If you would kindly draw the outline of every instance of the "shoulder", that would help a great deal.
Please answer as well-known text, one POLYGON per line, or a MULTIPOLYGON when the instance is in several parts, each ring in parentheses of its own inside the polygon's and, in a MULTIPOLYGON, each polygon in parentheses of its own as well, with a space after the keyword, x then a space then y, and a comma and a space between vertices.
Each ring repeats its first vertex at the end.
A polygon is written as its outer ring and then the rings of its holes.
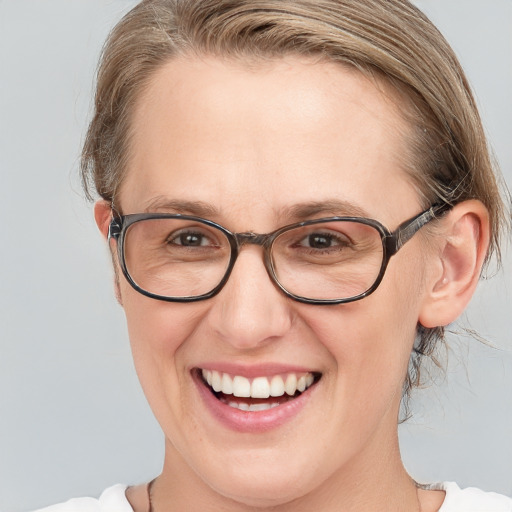
POLYGON ((75 498, 63 503, 39 509, 33 512, 134 512, 125 496, 126 486, 119 484, 106 489, 102 494, 99 499, 89 498, 75 498))
POLYGON ((439 512, 512 512, 512 499, 503 495, 491 492, 486 492, 476 488, 470 487, 461 490, 455 482, 444 482, 431 488, 443 490, 447 493, 439 512))

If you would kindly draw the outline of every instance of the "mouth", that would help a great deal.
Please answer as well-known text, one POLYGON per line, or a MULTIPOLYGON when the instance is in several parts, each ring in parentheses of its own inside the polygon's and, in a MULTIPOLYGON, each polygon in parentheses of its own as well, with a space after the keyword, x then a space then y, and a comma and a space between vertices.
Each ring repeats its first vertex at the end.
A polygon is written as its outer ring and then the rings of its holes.
POLYGON ((294 400, 316 384, 321 379, 321 374, 314 372, 289 373, 266 376, 258 376, 254 378, 249 378, 208 369, 198 369, 201 380, 217 400, 232 408, 250 412, 256 412, 269 410, 294 400))

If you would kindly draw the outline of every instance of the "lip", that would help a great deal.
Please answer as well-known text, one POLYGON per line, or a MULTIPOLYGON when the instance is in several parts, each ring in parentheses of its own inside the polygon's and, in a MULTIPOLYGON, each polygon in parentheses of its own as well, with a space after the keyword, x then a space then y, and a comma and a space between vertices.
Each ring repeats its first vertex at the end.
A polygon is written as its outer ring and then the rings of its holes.
POLYGON ((229 429, 236 432, 255 433, 262 433, 277 428, 290 421, 301 412, 309 401, 317 386, 317 381, 297 397, 276 407, 262 411, 244 411, 229 406, 216 398, 209 388, 204 382, 200 374, 199 368, 216 370, 235 375, 241 375, 251 379, 260 376, 269 376, 294 372, 299 373, 311 371, 304 368, 270 364, 247 367, 241 367, 237 365, 224 364, 214 365, 209 364, 191 369, 191 375, 196 385, 197 390, 206 409, 216 420, 229 429))

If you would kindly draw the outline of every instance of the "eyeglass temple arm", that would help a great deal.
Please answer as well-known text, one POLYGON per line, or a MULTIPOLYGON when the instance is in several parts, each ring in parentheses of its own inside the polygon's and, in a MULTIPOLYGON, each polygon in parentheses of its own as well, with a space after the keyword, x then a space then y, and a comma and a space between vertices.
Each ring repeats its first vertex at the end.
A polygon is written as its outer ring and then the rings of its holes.
POLYGON ((408 241, 412 238, 415 233, 425 225, 434 219, 442 215, 451 209, 451 205, 445 203, 433 205, 428 209, 412 219, 401 224, 386 240, 386 248, 389 256, 394 254, 408 241))

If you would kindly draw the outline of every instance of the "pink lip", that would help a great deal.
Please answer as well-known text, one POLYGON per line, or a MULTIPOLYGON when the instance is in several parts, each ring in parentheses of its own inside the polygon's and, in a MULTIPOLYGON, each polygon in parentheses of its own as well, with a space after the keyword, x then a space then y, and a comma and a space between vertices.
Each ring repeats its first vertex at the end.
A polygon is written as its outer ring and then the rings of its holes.
MULTIPOLYGON (((316 383, 296 398, 278 406, 264 411, 244 411, 231 407, 217 399, 205 384, 197 371, 192 371, 191 374, 195 382, 203 403, 214 418, 230 430, 247 433, 262 433, 278 427, 290 421, 304 409, 316 387, 316 383)), ((239 366, 236 371, 228 370, 229 365, 215 365, 214 368, 218 371, 222 371, 235 375, 243 375, 248 377, 287 373, 291 371, 300 372, 308 371, 303 369, 297 370, 284 369, 280 364, 277 370, 269 373, 269 367, 265 366, 266 371, 245 368, 241 373, 239 366)), ((207 369, 212 367, 208 364, 207 369)))

